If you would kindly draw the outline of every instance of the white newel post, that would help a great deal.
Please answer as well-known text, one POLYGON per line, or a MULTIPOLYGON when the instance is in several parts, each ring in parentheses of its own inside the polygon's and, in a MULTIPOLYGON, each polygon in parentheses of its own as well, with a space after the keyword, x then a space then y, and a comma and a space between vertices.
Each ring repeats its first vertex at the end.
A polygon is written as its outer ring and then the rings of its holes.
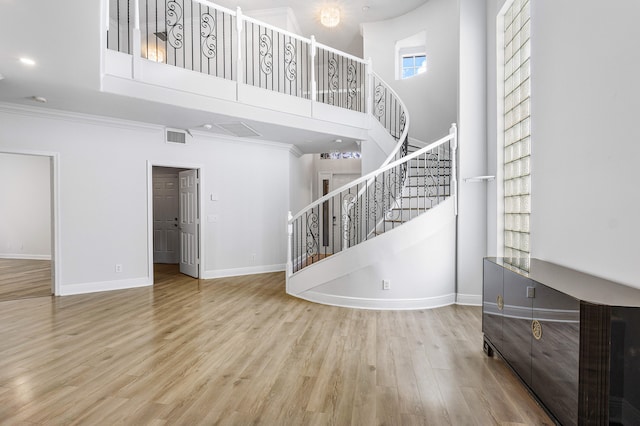
POLYGON ((317 102, 317 90, 316 92, 317 87, 315 71, 316 49, 316 41, 315 37, 311 34, 310 41, 311 39, 310 50, 310 57, 311 55, 310 61, 311 71, 310 75, 311 81, 311 98, 312 102, 317 102))
POLYGON ((244 76, 242 66, 242 43, 243 21, 243 16, 241 8, 237 7, 236 15, 237 39, 237 45, 238 49, 237 56, 237 74, 236 78, 238 85, 243 84, 244 82, 244 76))
POLYGON ((458 211, 458 205, 457 182, 457 127, 456 123, 452 123, 449 134, 451 135, 452 165, 452 174, 451 181, 452 191, 454 199, 454 212, 457 217, 458 211))
POLYGON ((287 251, 286 274, 286 289, 288 293, 288 280, 291 275, 293 271, 292 256, 292 243, 293 229, 293 225, 291 221, 293 217, 290 210, 287 217, 287 251))
POLYGON ((132 73, 133 79, 141 79, 141 38, 140 23, 139 4, 139 0, 134 0, 134 27, 133 31, 132 62, 132 73))
POLYGON ((367 72, 367 79, 366 102, 366 111, 369 115, 373 115, 373 75, 372 58, 368 58, 366 66, 367 72))

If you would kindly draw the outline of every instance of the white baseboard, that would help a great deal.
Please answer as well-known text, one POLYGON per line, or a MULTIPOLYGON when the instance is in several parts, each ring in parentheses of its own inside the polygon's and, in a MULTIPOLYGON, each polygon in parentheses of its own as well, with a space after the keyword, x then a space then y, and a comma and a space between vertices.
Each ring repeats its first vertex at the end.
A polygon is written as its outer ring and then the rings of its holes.
POLYGON ((408 310, 429 309, 451 305, 455 303, 455 293, 435 297, 412 299, 388 299, 358 298, 326 294, 312 291, 308 291, 294 296, 311 302, 334 306, 361 309, 384 310, 408 310))
POLYGON ((27 253, 11 254, 4 253, 0 254, 0 258, 5 259, 28 260, 51 260, 51 255, 41 254, 25 254, 27 253))
POLYGON ((481 306, 482 306, 482 295, 460 294, 459 292, 456 296, 456 304, 462 305, 481 306))
POLYGON ((153 285, 152 279, 148 277, 143 277, 141 278, 97 282, 63 285, 60 286, 60 296, 74 295, 99 292, 144 287, 153 285))
POLYGON ((238 268, 204 271, 202 279, 210 279, 257 274, 275 272, 281 272, 286 270, 286 264, 277 264, 273 265, 265 265, 259 266, 238 268))
POLYGON ((464 294, 458 293, 456 296, 456 304, 459 305, 482 306, 482 294, 464 294))

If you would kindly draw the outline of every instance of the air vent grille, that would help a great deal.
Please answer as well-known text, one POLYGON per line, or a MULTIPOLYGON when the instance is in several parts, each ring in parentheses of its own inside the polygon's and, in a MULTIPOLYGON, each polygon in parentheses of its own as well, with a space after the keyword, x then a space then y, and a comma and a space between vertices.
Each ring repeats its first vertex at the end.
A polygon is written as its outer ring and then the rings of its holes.
POLYGON ((254 130, 243 122, 232 122, 230 123, 224 123, 216 124, 216 126, 226 131, 235 136, 240 137, 257 137, 261 135, 254 130))
POLYGON ((172 143, 186 144, 186 133, 181 131, 171 130, 167 129, 166 134, 166 141, 172 143))

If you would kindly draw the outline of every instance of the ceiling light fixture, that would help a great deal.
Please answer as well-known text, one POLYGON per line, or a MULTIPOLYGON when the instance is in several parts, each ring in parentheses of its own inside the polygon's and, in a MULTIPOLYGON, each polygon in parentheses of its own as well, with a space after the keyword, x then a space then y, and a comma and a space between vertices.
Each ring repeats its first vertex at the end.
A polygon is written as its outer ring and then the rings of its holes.
POLYGON ((326 27, 331 28, 335 27, 339 24, 340 20, 340 10, 336 7, 323 7, 320 12, 320 20, 322 24, 326 27))
POLYGON ((33 66, 37 63, 34 60, 26 57, 19 58, 19 59, 22 64, 29 66, 33 66))
POLYGON ((335 139, 334 142, 337 143, 342 143, 342 139, 335 139))
POLYGON ((39 96, 32 96, 31 99, 37 102, 42 103, 47 103, 47 99, 43 97, 39 96))

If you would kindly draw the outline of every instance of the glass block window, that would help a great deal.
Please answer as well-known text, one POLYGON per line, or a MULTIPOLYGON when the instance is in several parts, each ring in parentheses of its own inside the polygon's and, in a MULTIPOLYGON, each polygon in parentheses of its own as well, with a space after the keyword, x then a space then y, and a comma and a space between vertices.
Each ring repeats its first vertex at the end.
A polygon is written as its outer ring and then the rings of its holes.
POLYGON ((321 159, 358 159, 362 157, 361 153, 359 152, 343 152, 334 151, 326 153, 321 153, 320 156, 321 159))
POLYGON ((530 75, 530 0, 514 0, 504 15, 504 112, 503 120, 504 126, 504 167, 503 171, 504 181, 504 257, 515 266, 523 268, 527 265, 530 252, 530 234, 529 223, 531 208, 531 166, 530 162, 531 146, 531 137, 530 96, 531 92, 530 75))
POLYGON ((401 61, 402 79, 406 79, 425 72, 426 70, 426 55, 422 54, 416 55, 406 55, 402 56, 401 61))

